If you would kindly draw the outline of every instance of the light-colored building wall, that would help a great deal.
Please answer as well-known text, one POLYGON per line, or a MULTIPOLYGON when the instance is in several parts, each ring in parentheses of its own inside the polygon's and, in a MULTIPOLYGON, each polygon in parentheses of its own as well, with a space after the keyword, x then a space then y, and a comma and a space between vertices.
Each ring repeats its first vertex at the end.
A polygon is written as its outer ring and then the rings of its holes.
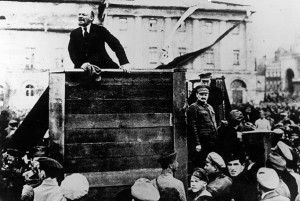
MULTIPOLYGON (((18 90, 25 77, 14 75, 13 71, 29 68, 33 65, 33 71, 27 70, 32 83, 38 83, 39 89, 45 89, 48 70, 62 68, 74 68, 67 51, 70 31, 77 27, 77 10, 84 3, 47 3, 25 2, 5 2, 0 2, 1 14, 5 19, 0 21, 0 54, 3 55, 0 62, 1 68, 8 70, 9 80, 18 79, 18 84, 12 81, 7 81, 7 76, 1 81, 6 88, 18 90)), ((106 20, 104 25, 119 39, 125 49, 132 66, 136 69, 152 69, 160 65, 160 58, 163 46, 173 27, 181 16, 193 3, 177 1, 159 1, 155 2, 144 0, 138 4, 134 1, 123 1, 111 0, 107 12, 106 20)), ((186 79, 195 79, 201 71, 211 71, 214 77, 225 76, 230 98, 233 102, 231 85, 236 80, 243 81, 243 102, 251 101, 256 93, 256 81, 254 65, 252 41, 248 19, 209 51, 185 66, 188 70, 186 79), (234 54, 238 54, 238 62, 234 64, 234 54)), ((220 4, 216 4, 206 1, 197 1, 199 8, 185 20, 183 24, 174 34, 172 42, 172 53, 174 57, 203 48, 209 45, 234 24, 244 19, 247 14, 248 7, 220 4)), ((90 2, 96 12, 97 17, 97 4, 90 2)), ((20 100, 22 96, 15 92, 16 100, 20 100)), ((7 105, 15 104, 14 98, 10 98, 11 102, 7 105)), ((117 61, 113 53, 109 51, 112 58, 117 61)), ((99 23, 96 18, 95 23, 99 23)))

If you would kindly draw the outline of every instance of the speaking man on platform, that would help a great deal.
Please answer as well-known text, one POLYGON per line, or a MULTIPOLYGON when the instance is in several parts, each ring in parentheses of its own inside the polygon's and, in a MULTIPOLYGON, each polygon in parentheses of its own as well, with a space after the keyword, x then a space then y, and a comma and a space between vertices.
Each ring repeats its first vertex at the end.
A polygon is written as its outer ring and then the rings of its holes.
POLYGON ((78 14, 78 23, 79 27, 71 32, 69 44, 68 48, 70 57, 76 68, 81 68, 86 71, 90 71, 89 68, 96 66, 96 71, 103 69, 118 69, 119 65, 114 62, 109 56, 105 48, 105 43, 114 51, 119 61, 121 68, 126 72, 130 72, 131 68, 125 52, 123 47, 117 38, 110 33, 105 27, 93 24, 95 14, 90 6, 85 6, 80 8, 78 14))

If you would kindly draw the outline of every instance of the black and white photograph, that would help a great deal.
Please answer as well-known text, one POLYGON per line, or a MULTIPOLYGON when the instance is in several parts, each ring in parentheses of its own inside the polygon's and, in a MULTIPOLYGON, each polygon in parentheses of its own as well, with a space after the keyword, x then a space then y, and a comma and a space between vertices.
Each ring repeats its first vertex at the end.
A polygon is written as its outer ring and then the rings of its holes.
POLYGON ((0 201, 227 201, 300 201, 300 0, 294 0, 0 0, 0 201))

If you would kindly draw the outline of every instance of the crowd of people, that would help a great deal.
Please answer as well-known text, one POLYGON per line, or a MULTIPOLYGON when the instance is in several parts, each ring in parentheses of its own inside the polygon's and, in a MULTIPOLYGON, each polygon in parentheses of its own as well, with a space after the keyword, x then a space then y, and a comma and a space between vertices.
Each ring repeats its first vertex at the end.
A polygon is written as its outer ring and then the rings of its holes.
MULTIPOLYGON (((175 173, 178 168, 177 153, 175 152, 162 154, 158 160, 162 169, 161 174, 151 180, 144 178, 137 179, 131 186, 120 191, 115 197, 115 201, 248 201, 300 201, 300 177, 299 173, 300 155, 300 107, 292 106, 288 104, 267 102, 256 106, 249 104, 235 108, 226 114, 226 120, 222 120, 218 114, 218 106, 224 102, 222 90, 211 83, 211 73, 202 73, 199 78, 200 84, 194 88, 185 106, 188 135, 188 168, 189 180, 188 189, 185 189, 183 182, 177 179, 175 173), (271 152, 267 152, 260 144, 251 143, 244 137, 243 132, 254 130, 262 134, 266 132, 272 133, 271 152)), ((45 139, 38 145, 24 153, 12 148, 7 148, 7 143, 11 138, 22 120, 13 118, 2 110, 0 120, 0 148, 1 152, 0 191, 0 201, 17 201, 21 200, 30 201, 55 201, 80 200, 88 197, 89 183, 86 177, 78 173, 71 174, 65 177, 61 163, 48 155, 47 150, 48 145, 45 139)), ((78 23, 79 27, 71 32, 68 48, 70 56, 75 68, 81 68, 99 82, 101 79, 101 69, 110 68, 121 69, 129 74, 131 67, 121 43, 104 27, 93 24, 94 13, 91 7, 84 7, 79 10, 78 17, 78 23), (106 42, 116 54, 121 67, 110 59, 104 47, 106 42)))

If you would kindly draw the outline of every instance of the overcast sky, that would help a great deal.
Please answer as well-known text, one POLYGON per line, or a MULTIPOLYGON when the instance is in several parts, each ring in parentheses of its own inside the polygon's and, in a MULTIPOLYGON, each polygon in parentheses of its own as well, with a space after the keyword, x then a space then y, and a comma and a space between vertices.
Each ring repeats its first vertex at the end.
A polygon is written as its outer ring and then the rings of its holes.
POLYGON ((296 42, 296 36, 299 35, 300 37, 300 0, 247 0, 247 2, 252 4, 253 8, 256 12, 252 17, 254 30, 253 31, 254 45, 255 55, 258 59, 265 55, 269 58, 273 57, 275 50, 280 46, 284 47, 288 47, 292 44, 296 42))

